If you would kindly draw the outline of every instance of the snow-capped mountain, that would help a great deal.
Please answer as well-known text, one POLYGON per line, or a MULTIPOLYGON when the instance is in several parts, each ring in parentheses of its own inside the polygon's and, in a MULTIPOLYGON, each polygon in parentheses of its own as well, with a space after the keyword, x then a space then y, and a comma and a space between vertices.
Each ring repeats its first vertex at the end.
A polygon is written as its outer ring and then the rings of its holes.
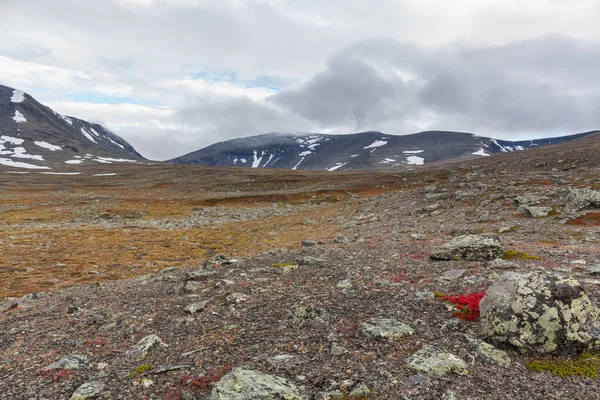
POLYGON ((339 135, 313 134, 281 134, 275 133, 248 137, 221 142, 171 160, 171 162, 212 166, 236 166, 258 168, 273 168, 335 171, 340 170, 395 168, 409 168, 427 163, 483 157, 495 154, 511 152, 573 140, 596 132, 591 132, 554 138, 520 141, 507 141, 483 137, 468 133, 439 131, 428 131, 409 135, 391 135, 378 132, 368 132, 339 135))
POLYGON ((0 167, 5 166, 17 168, 46 170, 55 168, 62 165, 77 164, 90 165, 100 163, 136 162, 144 159, 127 141, 98 124, 91 123, 74 117, 62 115, 41 104, 27 94, 12 88, 0 86, 0 167))

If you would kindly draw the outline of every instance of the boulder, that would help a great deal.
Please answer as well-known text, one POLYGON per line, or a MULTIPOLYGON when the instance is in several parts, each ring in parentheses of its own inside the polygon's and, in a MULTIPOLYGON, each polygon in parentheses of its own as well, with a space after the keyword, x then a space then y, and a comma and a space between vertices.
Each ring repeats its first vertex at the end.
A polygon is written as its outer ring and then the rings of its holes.
POLYGON ((58 361, 54 362, 47 366, 41 369, 43 371, 58 370, 78 370, 86 366, 88 360, 86 356, 82 355, 70 355, 64 357, 58 361))
POLYGON ((300 389, 284 378, 270 375, 256 371, 237 368, 223 377, 219 382, 215 384, 210 395, 209 400, 236 400, 240 399, 271 400, 307 400, 308 398, 300 393, 300 389))
POLYGON ((361 324, 362 331, 367 335, 378 338, 393 339, 398 339, 413 335, 414 331, 410 326, 390 318, 373 318, 361 324))
POLYGON ((525 216, 531 218, 539 218, 548 216, 548 214, 552 211, 552 207, 538 206, 528 206, 524 208, 524 210, 525 216))
POLYGON ((139 359, 143 359, 147 356, 151 349, 157 346, 164 347, 168 347, 157 335, 152 334, 143 338, 134 346, 128 351, 127 351, 126 355, 132 358, 139 359))
POLYGON ((411 369, 431 375, 441 376, 451 372, 461 375, 467 375, 468 371, 466 363, 458 357, 450 353, 443 352, 432 346, 426 345, 414 354, 408 357, 405 361, 411 369))
POLYGON ((572 189, 566 199, 566 203, 563 210, 565 212, 576 212, 586 208, 593 207, 600 208, 600 191, 592 190, 588 188, 583 189, 572 189))
POLYGON ((594 306, 579 282, 575 279, 545 272, 535 272, 524 274, 508 272, 501 275, 489 288, 480 303, 481 327, 482 333, 493 342, 512 345, 525 352, 547 353, 556 352, 567 352, 584 348, 591 348, 600 346, 600 310, 594 306))
POLYGON ((78 387, 69 400, 78 400, 101 399, 106 399, 110 398, 110 392, 105 384, 98 382, 88 382, 78 387))
POLYGON ((466 235, 456 237, 449 242, 431 252, 430 257, 433 260, 479 261, 484 260, 492 260, 501 257, 504 253, 504 248, 498 236, 492 235, 466 235))

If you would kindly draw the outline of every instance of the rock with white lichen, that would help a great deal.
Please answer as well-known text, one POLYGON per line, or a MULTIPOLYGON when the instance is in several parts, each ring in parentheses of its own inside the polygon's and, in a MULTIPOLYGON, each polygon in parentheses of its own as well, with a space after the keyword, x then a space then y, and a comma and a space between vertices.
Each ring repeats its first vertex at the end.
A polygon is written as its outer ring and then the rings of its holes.
POLYGON ((413 335, 414 331, 410 326, 390 318, 373 318, 361 324, 362 331, 366 334, 373 337, 389 339, 398 339, 413 335))
POLYGON ((281 377, 270 375, 257 371, 237 368, 222 378, 213 388, 209 400, 236 400, 240 399, 255 400, 307 400, 308 398, 302 394, 299 388, 286 379, 281 377))
POLYGON ((583 209, 592 207, 599 208, 600 206, 600 191, 593 190, 588 188, 579 189, 574 187, 570 192, 566 199, 566 203, 563 210, 565 212, 575 212, 579 211, 583 209))
POLYGON ((152 334, 143 338, 125 354, 132 358, 138 359, 142 359, 146 357, 152 348, 157 346, 162 347, 168 347, 157 335, 152 334))
POLYGON ((594 306, 579 282, 575 279, 545 272, 534 272, 526 274, 520 274, 509 272, 500 276, 487 291, 480 303, 481 327, 482 333, 493 342, 512 345, 523 351, 542 353, 569 351, 575 349, 599 347, 600 343, 600 310, 594 306))
POLYGON ((78 387, 69 400, 80 400, 103 399, 110 399, 110 392, 107 386, 100 382, 88 382, 78 387))
POLYGON ((466 235, 456 237, 449 242, 436 249, 431 252, 430 257, 432 260, 445 261, 455 260, 456 261, 471 261, 492 260, 501 257, 504 253, 504 248, 498 236, 492 235, 466 235))
POLYGON ((465 362, 455 355, 443 352, 432 346, 426 345, 415 353, 407 358, 405 361, 411 369, 431 375, 441 376, 452 372, 461 375, 468 375, 468 370, 465 362))

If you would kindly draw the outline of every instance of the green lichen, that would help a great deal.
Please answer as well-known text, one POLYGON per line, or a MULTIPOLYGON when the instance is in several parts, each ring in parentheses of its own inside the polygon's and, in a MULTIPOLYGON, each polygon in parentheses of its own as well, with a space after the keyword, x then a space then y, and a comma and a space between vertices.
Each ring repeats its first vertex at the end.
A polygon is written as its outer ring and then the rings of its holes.
POLYGON ((139 374, 143 374, 148 371, 152 369, 152 365, 150 364, 141 364, 135 368, 135 372, 139 374))
POLYGON ((283 268, 292 266, 296 265, 296 263, 290 262, 282 262, 284 263, 274 264, 273 263, 272 268, 283 268))
POLYGON ((585 352, 575 358, 569 359, 537 360, 529 360, 524 362, 525 366, 531 371, 538 372, 550 372, 552 375, 563 378, 574 376, 592 378, 597 378, 600 365, 600 353, 585 352))
POLYGON ((505 260, 521 259, 522 260, 542 260, 542 258, 538 256, 527 254, 529 253, 519 251, 511 250, 506 250, 502 258, 505 260))
POLYGON ((433 291, 434 297, 437 299, 441 299, 447 296, 446 295, 446 294, 441 292, 435 291, 433 291))

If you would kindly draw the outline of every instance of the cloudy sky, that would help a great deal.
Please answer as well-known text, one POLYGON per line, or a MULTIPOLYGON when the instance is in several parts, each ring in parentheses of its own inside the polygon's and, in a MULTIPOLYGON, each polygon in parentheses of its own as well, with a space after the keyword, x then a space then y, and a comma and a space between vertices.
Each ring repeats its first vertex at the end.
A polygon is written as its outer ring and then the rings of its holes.
POLYGON ((225 139, 269 132, 320 132, 343 133, 372 130, 401 135, 431 129, 467 131, 500 138, 521 139, 572 133, 600 128, 600 2, 593 0, 376 0, 0 0, 0 84, 22 89, 58 112, 101 123, 125 138, 149 159, 168 159, 225 139))

